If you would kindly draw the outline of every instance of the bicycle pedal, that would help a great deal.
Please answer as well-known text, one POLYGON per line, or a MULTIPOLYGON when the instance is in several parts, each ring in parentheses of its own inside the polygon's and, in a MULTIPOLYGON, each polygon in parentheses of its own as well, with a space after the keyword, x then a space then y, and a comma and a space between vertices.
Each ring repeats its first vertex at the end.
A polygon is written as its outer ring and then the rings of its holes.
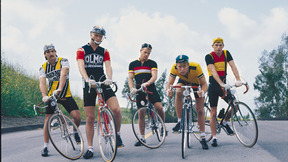
POLYGON ((178 131, 173 131, 173 134, 180 134, 180 132, 178 131))
POLYGON ((59 126, 55 127, 53 127, 53 130, 55 130, 59 128, 59 126))

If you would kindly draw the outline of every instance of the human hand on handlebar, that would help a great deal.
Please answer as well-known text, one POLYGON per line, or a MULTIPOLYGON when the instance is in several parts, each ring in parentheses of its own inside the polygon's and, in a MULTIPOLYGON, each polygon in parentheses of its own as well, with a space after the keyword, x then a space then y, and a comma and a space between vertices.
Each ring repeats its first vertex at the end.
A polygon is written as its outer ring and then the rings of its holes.
POLYGON ((167 88, 166 93, 168 97, 172 97, 173 93, 174 92, 170 89, 168 89, 167 88))
POLYGON ((87 83, 93 88, 97 87, 96 86, 96 81, 92 79, 88 78, 86 81, 86 83, 87 83))
POLYGON ((229 88, 230 90, 230 85, 223 83, 221 85, 224 89, 226 92, 229 88))
POLYGON ((55 96, 58 96, 62 90, 63 89, 58 89, 54 91, 51 93, 55 96))
POLYGON ((42 96, 42 100, 45 104, 49 99, 49 97, 48 96, 44 96, 43 98, 42 96))
POLYGON ((108 86, 112 84, 113 83, 112 79, 107 78, 104 82, 104 85, 108 86))
POLYGON ((137 89, 136 88, 132 88, 131 90, 130 88, 130 92, 133 96, 134 95, 137 93, 137 89))
POLYGON ((143 88, 149 86, 151 84, 148 82, 144 82, 146 83, 142 83, 141 86, 143 88))
POLYGON ((236 80, 235 85, 237 87, 239 87, 243 85, 244 84, 240 81, 242 80, 236 80))

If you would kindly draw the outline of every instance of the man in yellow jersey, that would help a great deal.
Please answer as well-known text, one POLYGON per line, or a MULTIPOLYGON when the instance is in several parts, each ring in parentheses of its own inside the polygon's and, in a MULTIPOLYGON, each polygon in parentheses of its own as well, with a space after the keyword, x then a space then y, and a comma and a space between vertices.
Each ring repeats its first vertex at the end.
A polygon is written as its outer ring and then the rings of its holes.
MULTIPOLYGON (((44 143, 44 147, 42 151, 41 150, 41 155, 45 157, 48 156, 48 152, 49 152, 48 148, 49 138, 47 130, 47 126, 48 118, 54 113, 54 109, 52 108, 50 103, 49 96, 54 94, 60 98, 56 101, 61 104, 62 104, 67 111, 71 115, 74 120, 75 124, 79 127, 81 120, 80 113, 77 105, 75 101, 71 96, 69 78, 69 61, 65 58, 57 57, 55 48, 53 44, 48 44, 44 46, 44 56, 47 61, 39 68, 40 91, 42 95, 42 101, 46 103, 49 106, 46 108, 45 121, 43 129, 44 143), (48 79, 48 91, 47 93, 46 79, 48 79)), ((78 133, 75 133, 74 136, 76 143, 81 141, 78 133)))
MULTIPOLYGON (((210 120, 210 126, 213 137, 211 146, 215 147, 219 144, 217 144, 216 131, 216 120, 217 108, 219 96, 223 96, 223 90, 220 88, 222 87, 225 89, 229 89, 229 85, 226 84, 227 67, 227 63, 229 64, 236 79, 235 85, 237 86, 241 86, 243 84, 240 80, 239 73, 231 55, 229 51, 227 50, 223 50, 224 45, 223 40, 223 39, 218 37, 214 39, 212 45, 213 51, 205 56, 205 59, 207 66, 209 77, 209 86, 208 91, 209 101, 211 109, 210 120)), ((231 115, 231 108, 226 117, 221 125, 223 125, 226 130, 228 134, 233 135, 234 133, 232 129, 229 126, 227 122, 230 119, 231 115)), ((223 98, 227 102, 227 98, 223 98)))
MULTIPOLYGON (((178 86, 188 85, 195 86, 201 86, 201 90, 197 88, 193 89, 196 102, 196 109, 198 117, 198 123, 200 128, 201 134, 200 133, 201 140, 200 142, 202 146, 202 149, 206 150, 209 148, 208 147, 205 136, 205 124, 203 108, 204 104, 204 96, 208 88, 208 86, 205 77, 199 64, 194 62, 189 63, 189 59, 188 56, 184 55, 179 55, 176 59, 176 63, 172 66, 167 86, 166 87, 167 93, 170 98, 173 94, 173 92, 174 91, 170 90, 170 87, 175 81, 176 76, 180 77, 179 78, 177 85, 178 86)), ((180 128, 180 124, 182 113, 183 99, 182 101, 183 93, 183 89, 179 88, 176 89, 175 102, 175 108, 178 120, 176 126, 172 129, 174 133, 178 132, 180 128)))

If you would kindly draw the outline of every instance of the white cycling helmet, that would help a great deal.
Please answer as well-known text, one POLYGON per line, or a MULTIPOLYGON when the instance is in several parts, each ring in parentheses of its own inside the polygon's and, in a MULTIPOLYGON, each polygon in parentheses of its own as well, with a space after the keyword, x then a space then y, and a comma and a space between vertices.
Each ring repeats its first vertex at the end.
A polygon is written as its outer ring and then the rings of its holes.
POLYGON ((100 26, 93 26, 92 31, 91 29, 90 33, 97 33, 103 35, 103 37, 101 41, 99 42, 95 41, 92 37, 91 40, 93 40, 93 42, 97 45, 101 44, 102 41, 104 41, 102 40, 106 38, 106 32, 104 28, 100 26))

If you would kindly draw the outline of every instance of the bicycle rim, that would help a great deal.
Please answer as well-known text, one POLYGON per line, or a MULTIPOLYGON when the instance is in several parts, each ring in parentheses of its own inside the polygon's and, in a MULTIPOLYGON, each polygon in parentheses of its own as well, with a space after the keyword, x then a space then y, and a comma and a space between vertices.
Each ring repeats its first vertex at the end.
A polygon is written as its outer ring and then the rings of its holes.
POLYGON ((232 126, 235 132, 236 136, 240 142, 240 143, 246 147, 252 147, 256 144, 258 137, 258 129, 257 122, 253 113, 249 107, 244 103, 240 102, 236 102, 237 107, 239 108, 237 112, 235 114, 235 110, 233 107, 233 118, 231 119, 232 123, 232 126))
POLYGON ((54 114, 50 116, 48 120, 47 127, 48 134, 52 144, 59 153, 66 158, 74 160, 80 158, 84 152, 84 143, 82 135, 79 129, 73 121, 68 117, 64 115, 63 116, 58 114, 54 114), (75 135, 77 132, 80 138, 80 142, 75 140, 75 135))
POLYGON ((100 152, 102 156, 102 158, 106 161, 113 161, 115 157, 117 152, 116 137, 116 125, 114 117, 112 113, 109 109, 105 108, 103 108, 100 113, 100 118, 98 122, 97 135, 97 137, 99 145, 100 152))
POLYGON ((182 118, 184 115, 184 120, 182 122, 182 127, 181 125, 182 133, 182 150, 181 148, 182 152, 182 157, 184 160, 185 156, 185 152, 187 144, 187 131, 189 131, 185 129, 187 124, 187 116, 184 114, 186 114, 185 112, 187 109, 186 108, 181 111, 183 111, 182 114, 182 118))
POLYGON ((147 107, 143 107, 139 109, 138 109, 133 116, 132 123, 132 129, 137 140, 139 141, 145 146, 152 149, 160 147, 164 142, 165 140, 166 134, 166 130, 165 125, 163 121, 156 111, 152 109, 148 110, 150 109, 147 107), (145 138, 145 142, 144 142, 140 140, 143 135, 145 138))

